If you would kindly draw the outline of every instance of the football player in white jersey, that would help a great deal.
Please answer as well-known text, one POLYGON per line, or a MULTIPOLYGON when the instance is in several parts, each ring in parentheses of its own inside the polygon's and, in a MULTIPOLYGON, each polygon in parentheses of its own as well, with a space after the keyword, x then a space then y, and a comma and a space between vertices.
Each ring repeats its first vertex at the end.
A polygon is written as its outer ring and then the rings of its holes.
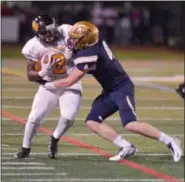
POLYGON ((31 148, 31 144, 33 139, 36 134, 37 130, 41 123, 48 114, 57 106, 59 106, 61 115, 58 121, 58 124, 56 128, 50 138, 48 149, 48 156, 51 158, 55 158, 57 153, 57 144, 61 136, 71 127, 76 116, 79 110, 81 103, 81 95, 82 89, 81 82, 78 82, 71 86, 67 88, 63 89, 57 89, 53 91, 49 91, 44 88, 42 84, 48 81, 56 80, 58 78, 62 78, 67 76, 73 68, 73 63, 70 59, 73 53, 66 47, 69 32, 72 26, 65 24, 58 27, 54 19, 54 18, 48 15, 40 15, 33 20, 32 24, 32 28, 35 36, 29 40, 25 45, 22 50, 23 55, 28 59, 27 70, 27 74, 29 81, 34 81, 40 84, 39 88, 34 98, 31 110, 25 128, 22 146, 20 150, 15 156, 17 158, 24 158, 29 157, 30 152, 31 148), (46 57, 50 60, 57 62, 52 70, 52 73, 48 73, 47 69, 51 61, 45 62, 46 57), (37 62, 41 59, 41 70, 37 71, 35 70, 37 62), (51 49, 58 51, 50 52, 51 49), (49 54, 47 53, 49 50, 49 54))

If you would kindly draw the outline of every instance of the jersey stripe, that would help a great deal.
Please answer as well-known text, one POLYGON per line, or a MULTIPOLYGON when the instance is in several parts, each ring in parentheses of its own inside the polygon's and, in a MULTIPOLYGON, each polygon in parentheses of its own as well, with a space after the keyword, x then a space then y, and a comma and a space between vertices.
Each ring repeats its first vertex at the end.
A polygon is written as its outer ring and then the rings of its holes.
POLYGON ((82 63, 86 63, 97 62, 98 56, 96 55, 93 56, 81 57, 75 59, 74 61, 75 65, 82 63))

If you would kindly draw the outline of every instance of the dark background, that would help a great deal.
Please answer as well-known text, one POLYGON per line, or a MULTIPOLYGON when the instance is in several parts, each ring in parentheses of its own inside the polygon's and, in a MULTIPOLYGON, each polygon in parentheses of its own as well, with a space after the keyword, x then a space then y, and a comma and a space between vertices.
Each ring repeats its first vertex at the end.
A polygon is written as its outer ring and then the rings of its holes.
POLYGON ((152 1, 148 2, 144 1, 140 2, 141 1, 125 1, 102 2, 78 1, 66 1, 62 2, 56 1, 52 1, 14 2, 5 2, 1 2, 1 13, 2 17, 7 16, 15 16, 19 17, 20 25, 20 29, 19 44, 24 44, 29 38, 33 36, 31 27, 31 23, 34 17, 42 13, 48 13, 55 17, 59 25, 64 23, 71 24, 81 20, 88 20, 93 22, 97 25, 107 41, 110 45, 121 46, 160 46, 178 49, 184 49, 185 13, 185 3, 180 1, 163 1, 165 2, 152 1))

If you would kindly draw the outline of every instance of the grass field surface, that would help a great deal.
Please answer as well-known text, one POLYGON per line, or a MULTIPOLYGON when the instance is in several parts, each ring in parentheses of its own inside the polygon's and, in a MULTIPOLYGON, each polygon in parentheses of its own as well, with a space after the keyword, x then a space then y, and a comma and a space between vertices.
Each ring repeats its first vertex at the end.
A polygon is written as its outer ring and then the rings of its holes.
MULTIPOLYGON (((112 126, 128 140, 138 147, 139 152, 129 160, 123 160, 120 162, 110 162, 107 157, 115 153, 119 150, 113 144, 101 138, 90 131, 85 127, 84 120, 90 108, 93 99, 100 93, 101 89, 99 85, 90 77, 86 77, 82 80, 84 89, 82 107, 80 112, 77 117, 73 127, 68 131, 59 144, 59 154, 57 160, 50 160, 47 156, 47 151, 49 136, 56 126, 59 115, 59 108, 54 109, 47 117, 43 123, 33 143, 31 157, 26 160, 19 160, 12 158, 21 146, 25 123, 30 110, 33 99, 39 85, 27 81, 26 76, 26 61, 18 58, 12 59, 2 57, 2 119, 1 124, 2 128, 1 132, 2 146, 1 163, 2 181, 5 182, 38 182, 58 181, 83 182, 139 182, 166 181, 177 182, 184 181, 184 155, 180 162, 174 163, 170 152, 166 146, 159 142, 126 131, 121 125, 118 112, 105 121, 112 126)), ((140 60, 135 61, 130 59, 121 63, 131 76, 136 84, 136 103, 137 117, 159 128, 163 131, 171 135, 180 139, 184 150, 184 102, 173 90, 180 81, 177 79, 170 83, 170 78, 176 75, 184 75, 184 65, 183 58, 172 62, 165 59, 159 62, 153 61, 140 60), (150 84, 163 86, 173 89, 171 91, 160 90, 160 87, 154 88, 137 85, 138 81, 135 78, 142 77, 169 77, 169 81, 144 82, 150 84)))
MULTIPOLYGON (((146 48, 148 47, 142 48, 119 48, 113 47, 114 54, 118 59, 125 60, 131 60, 135 59, 140 60, 149 60, 147 59, 159 61, 164 60, 173 61, 180 60, 184 60, 184 53, 185 52, 181 51, 170 50, 166 48, 146 48)), ((12 45, 2 45, 2 50, 1 54, 3 58, 14 58, 12 59, 19 58, 23 58, 23 55, 21 54, 22 46, 12 45), (10 51, 11 49, 11 53, 10 51)))

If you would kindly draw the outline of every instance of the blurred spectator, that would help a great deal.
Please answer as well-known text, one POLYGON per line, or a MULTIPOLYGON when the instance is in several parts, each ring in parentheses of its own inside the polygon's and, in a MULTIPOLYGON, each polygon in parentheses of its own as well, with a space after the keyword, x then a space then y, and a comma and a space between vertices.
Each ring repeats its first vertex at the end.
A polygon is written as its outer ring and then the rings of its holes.
POLYGON ((134 7, 131 12, 130 15, 130 19, 132 23, 132 32, 133 30, 132 39, 132 43, 137 44, 135 43, 139 43, 140 35, 140 29, 141 17, 141 13, 138 9, 134 7))
POLYGON ((102 6, 101 2, 96 2, 95 1, 94 6, 91 13, 92 18, 92 22, 95 23, 98 28, 99 28, 100 32, 103 32, 103 25, 104 23, 102 13, 102 6))
POLYGON ((2 16, 15 17, 20 21, 20 42, 24 42, 33 35, 32 33, 31 24, 32 20, 41 13, 48 13, 56 18, 58 24, 73 24, 77 21, 85 20, 89 20, 95 23, 99 28, 101 33, 110 45, 115 43, 119 45, 140 44, 147 44, 151 43, 159 45, 174 45, 179 44, 183 45, 183 41, 179 38, 184 36, 183 23, 184 16, 181 16, 180 12, 183 12, 183 3, 179 2, 168 3, 162 2, 137 2, 133 1, 131 2, 127 1, 123 2, 119 1, 113 2, 104 2, 100 1, 90 2, 83 2, 53 1, 27 1, 23 2, 17 1, 2 1, 1 12, 2 16), (181 21, 182 26, 179 26, 181 21))
POLYGON ((81 4, 77 4, 75 7, 76 11, 74 17, 74 22, 80 21, 84 20, 82 21, 89 21, 91 16, 90 17, 90 12, 88 10, 86 5, 81 4))
POLYGON ((4 16, 13 16, 14 15, 13 8, 9 7, 7 3, 8 2, 2 2, 1 11, 1 15, 4 16))
POLYGON ((115 29, 117 21, 118 15, 118 13, 116 9, 110 5, 105 6, 102 10, 102 14, 104 21, 104 31, 103 31, 105 38, 106 36, 106 41, 107 41, 109 45, 113 44, 115 29))
POLYGON ((150 14, 147 8, 145 7, 141 7, 140 23, 138 29, 139 29, 138 38, 141 44, 145 44, 145 43, 149 42, 149 38, 150 24, 150 14))
POLYGON ((132 31, 131 22, 129 18, 128 13, 124 13, 124 14, 122 13, 119 22, 118 20, 118 25, 116 27, 116 43, 121 46, 130 45, 132 35, 132 31))
POLYGON ((162 10, 158 5, 157 8, 156 6, 152 12, 151 17, 152 30, 152 34, 153 40, 152 40, 154 44, 162 44, 164 42, 163 31, 163 27, 164 19, 162 10))
POLYGON ((28 14, 29 12, 27 8, 25 7, 21 9, 20 10, 19 16, 20 22, 20 42, 22 43, 26 41, 27 39, 26 40, 28 30, 32 27, 29 27, 28 14))
POLYGON ((59 12, 58 15, 57 19, 59 20, 59 24, 72 24, 74 23, 73 18, 73 10, 74 12, 73 7, 71 4, 66 4, 64 9, 64 7, 61 7, 59 12))

